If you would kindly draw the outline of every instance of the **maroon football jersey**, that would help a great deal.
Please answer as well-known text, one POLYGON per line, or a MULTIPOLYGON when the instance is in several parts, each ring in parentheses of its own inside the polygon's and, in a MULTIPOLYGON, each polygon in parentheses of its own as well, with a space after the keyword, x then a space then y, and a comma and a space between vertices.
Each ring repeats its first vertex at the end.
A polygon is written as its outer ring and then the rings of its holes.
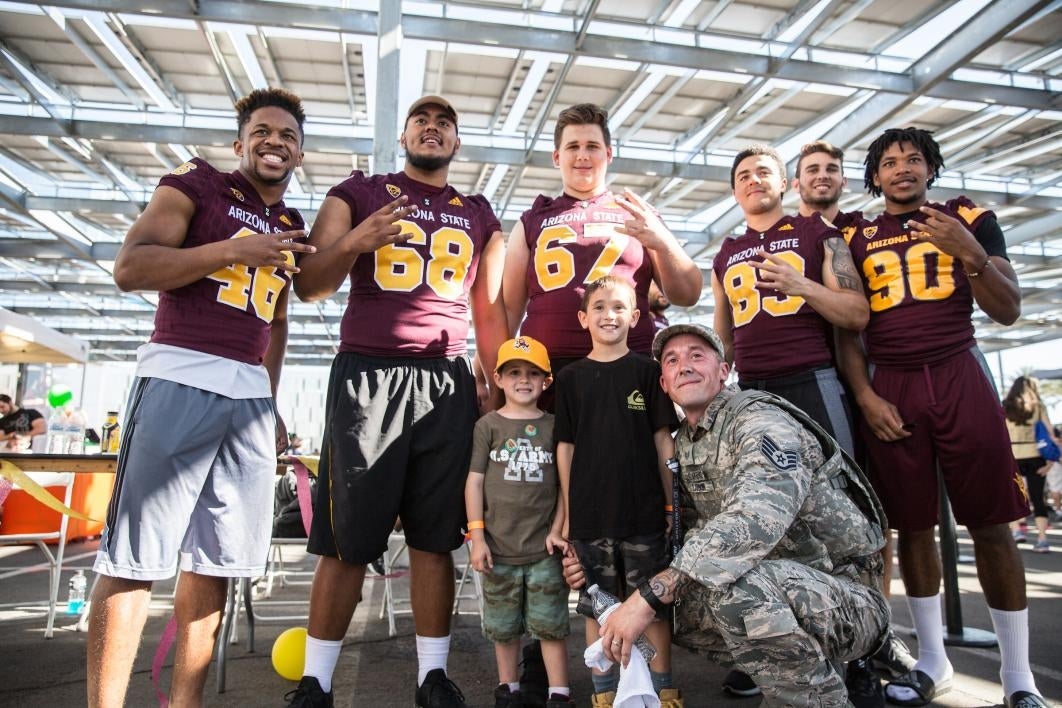
POLYGON ((580 200, 565 194, 555 197, 539 196, 530 209, 522 214, 521 219, 530 256, 527 265, 528 303, 526 318, 521 326, 520 333, 542 341, 552 357, 582 357, 590 353, 592 346, 590 335, 579 323, 578 314, 586 285, 607 274, 630 280, 635 287, 637 307, 642 316, 628 336, 628 348, 641 353, 650 353, 654 331, 649 309, 648 290, 654 273, 647 249, 637 240, 614 230, 629 218, 629 213, 617 204, 612 193, 607 191, 590 200, 580 200))
POLYGON ((414 234, 407 243, 382 246, 371 254, 360 254, 351 270, 351 290, 341 326, 341 349, 373 356, 437 357, 464 355, 469 325, 469 290, 475 279, 480 257, 491 236, 500 230, 500 223, 484 196, 464 196, 450 185, 440 188, 418 182, 401 173, 367 176, 357 170, 327 193, 348 203, 355 225, 404 194, 417 210, 401 222, 404 232, 414 234))
POLYGON ((833 331, 828 322, 800 297, 788 296, 774 289, 757 286, 758 272, 749 262, 761 260, 758 254, 760 249, 781 257, 809 279, 821 283, 825 239, 841 236, 835 228, 818 214, 810 216, 785 216, 764 233, 749 228, 741 237, 726 239, 713 260, 713 270, 729 301, 715 305, 731 308, 735 368, 743 379, 775 378, 809 370, 831 362, 830 342, 833 331))
MULTIPOLYGON (((290 272, 271 267, 252 268, 242 264, 231 264, 198 281, 173 290, 161 292, 151 341, 203 352, 251 364, 261 364, 269 344, 269 333, 278 298, 291 281, 290 272)), ((274 233, 304 228, 304 221, 298 211, 279 203, 267 206, 254 187, 238 170, 225 175, 200 158, 193 158, 162 178, 159 185, 179 189, 195 203, 195 212, 182 247, 186 248, 262 233, 274 233)))
MULTIPOLYGON (((925 215, 915 212, 895 216, 884 212, 872 222, 863 224, 849 244, 856 267, 860 271, 870 304, 871 316, 864 334, 870 362, 884 366, 907 367, 940 361, 974 346, 972 317, 973 297, 961 261, 946 254, 927 241, 911 238, 906 219, 923 220, 925 215)), ((960 197, 943 205, 931 203, 927 205, 960 220, 973 233, 985 219, 996 219, 991 211, 977 208, 970 200, 960 197)))
POLYGON ((839 212, 833 222, 834 226, 839 230, 847 243, 850 242, 852 237, 860 227, 861 224, 866 220, 861 211, 854 211, 850 212, 839 212))

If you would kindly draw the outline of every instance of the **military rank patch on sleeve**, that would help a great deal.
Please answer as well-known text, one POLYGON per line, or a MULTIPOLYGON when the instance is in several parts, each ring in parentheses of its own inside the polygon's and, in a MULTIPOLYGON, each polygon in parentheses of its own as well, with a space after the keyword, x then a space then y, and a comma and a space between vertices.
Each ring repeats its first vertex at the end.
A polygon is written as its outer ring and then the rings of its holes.
POLYGON ((797 452, 781 449, 775 441, 765 434, 762 438, 761 443, 761 451, 764 455, 774 466, 783 471, 791 471, 797 468, 799 461, 799 456, 797 452))

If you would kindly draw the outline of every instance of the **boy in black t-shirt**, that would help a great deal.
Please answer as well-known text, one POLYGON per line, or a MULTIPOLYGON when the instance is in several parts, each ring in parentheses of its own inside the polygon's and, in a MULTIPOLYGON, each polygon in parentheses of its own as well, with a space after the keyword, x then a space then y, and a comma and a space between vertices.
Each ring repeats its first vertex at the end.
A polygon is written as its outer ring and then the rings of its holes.
MULTIPOLYGON (((556 394, 557 465, 566 512, 565 537, 570 539, 591 581, 619 598, 625 598, 641 583, 669 565, 667 526, 671 514, 667 506, 673 480, 665 461, 673 455, 674 447, 670 432, 678 424, 672 404, 659 386, 660 370, 657 362, 627 349, 627 333, 639 319, 633 286, 624 280, 607 275, 587 285, 578 317, 582 326, 589 331, 593 345, 590 355, 558 372, 556 394)), ((663 708, 681 708, 681 694, 672 687, 670 661, 670 626, 663 616, 645 632, 658 651, 649 669, 663 708)), ((593 706, 611 706, 619 680, 615 666, 609 673, 593 672, 594 691, 593 706)), ((597 640, 599 623, 587 618, 586 637, 588 645, 597 640)), ((589 598, 583 593, 579 602, 588 610, 589 598)))

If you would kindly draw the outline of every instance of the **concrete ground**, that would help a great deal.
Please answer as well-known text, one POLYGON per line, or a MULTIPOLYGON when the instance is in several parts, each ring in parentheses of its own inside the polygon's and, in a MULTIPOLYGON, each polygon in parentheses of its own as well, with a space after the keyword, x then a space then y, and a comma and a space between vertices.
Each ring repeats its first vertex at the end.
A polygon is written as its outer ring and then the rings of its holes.
MULTIPOLYGON (((86 634, 78 630, 75 616, 59 614, 54 639, 44 640, 44 598, 47 575, 40 552, 34 547, 0 547, 0 575, 15 569, 26 571, 0 580, 0 704, 7 706, 84 706, 86 634)), ((416 668, 413 623, 408 613, 396 616, 397 636, 389 637, 387 620, 378 618, 384 597, 384 581, 377 579, 366 582, 365 596, 347 635, 336 675, 336 706, 412 706, 416 668)), ((1052 530, 1052 553, 1035 555, 1028 544, 1023 547, 1029 593, 1031 636, 1031 659, 1038 686, 1053 706, 1062 701, 1062 562, 1062 530, 1052 530)), ((206 706, 280 706, 294 684, 280 677, 271 666, 270 650, 277 635, 287 628, 306 625, 300 618, 257 624, 254 652, 247 649, 246 619, 241 616, 238 625, 238 643, 227 647, 224 693, 217 692, 217 668, 211 669, 206 696, 206 706)), ((480 635, 475 600, 462 600, 461 613, 454 620, 449 673, 463 691, 470 706, 491 706, 496 674, 492 648, 480 635)), ((1001 703, 997 650, 953 647, 948 651, 955 668, 955 687, 933 705, 960 708, 1001 703)), ((678 648, 674 656, 674 677, 690 708, 717 706, 755 708, 760 699, 735 699, 719 691, 725 670, 678 648)), ((127 706, 157 706, 151 675, 152 659, 170 612, 173 581, 157 584, 143 643, 132 675, 127 706)), ((971 562, 959 566, 964 626, 972 628, 992 629, 971 562)), ((272 596, 255 601, 256 612, 275 616, 304 614, 308 585, 274 585, 272 596), (279 605, 280 601, 296 601, 296 605, 279 605)), ((581 619, 573 618, 573 635, 569 647, 573 691, 581 706, 589 706, 590 683, 587 669, 581 666, 581 619)), ((66 600, 66 581, 77 568, 90 569, 97 542, 90 541, 68 545, 60 600, 66 600)), ((283 548, 287 569, 312 571, 313 559, 294 545, 283 548)), ((897 580, 892 605, 895 624, 905 635, 911 621, 897 580)), ((405 577, 394 580, 396 598, 408 597, 405 577)), ((960 535, 960 553, 973 554, 967 537, 960 535)), ((162 673, 162 686, 168 685, 172 652, 162 673)))

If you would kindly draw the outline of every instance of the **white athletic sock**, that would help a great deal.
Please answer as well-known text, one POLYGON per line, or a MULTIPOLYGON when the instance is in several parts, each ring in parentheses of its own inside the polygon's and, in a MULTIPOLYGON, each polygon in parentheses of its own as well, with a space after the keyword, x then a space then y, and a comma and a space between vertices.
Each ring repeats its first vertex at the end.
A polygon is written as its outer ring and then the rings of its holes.
POLYGON ((1028 691, 1038 694, 1029 662, 1028 651, 1028 608, 1018 611, 1007 611, 988 608, 999 645, 1001 657, 1001 666, 1000 675, 1005 696, 1009 696, 1018 691, 1028 691))
POLYGON ((520 686, 519 682, 510 682, 506 684, 512 694, 520 690, 520 686))
POLYGON ((446 671, 450 641, 450 636, 440 637, 424 637, 416 634, 416 646, 418 661, 418 686, 422 684, 430 671, 439 668, 446 671))
POLYGON ((570 697, 570 688, 566 686, 560 687, 550 686, 547 693, 547 697, 551 697, 555 694, 562 695, 566 697, 570 697))
MULTIPOLYGON (((906 596, 918 642, 917 661, 914 668, 925 673, 937 684, 952 677, 953 670, 946 654, 943 638, 943 627, 941 609, 941 597, 939 593, 928 597, 918 597, 906 596)), ((886 687, 886 696, 902 701, 914 700, 918 696, 912 689, 890 685, 886 687)))
POLYGON ((332 678, 342 647, 342 640, 323 640, 307 635, 306 639, 304 676, 311 676, 317 679, 325 693, 331 692, 332 678))

